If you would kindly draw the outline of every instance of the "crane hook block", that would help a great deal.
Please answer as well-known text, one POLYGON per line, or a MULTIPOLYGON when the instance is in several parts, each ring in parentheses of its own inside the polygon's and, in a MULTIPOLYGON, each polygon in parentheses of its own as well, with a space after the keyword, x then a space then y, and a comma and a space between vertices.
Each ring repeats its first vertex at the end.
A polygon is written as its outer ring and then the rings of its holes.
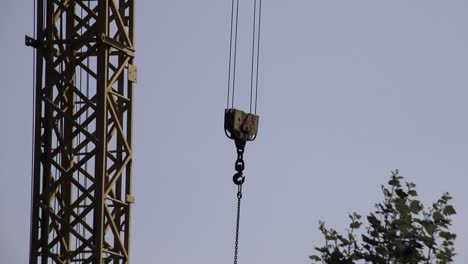
POLYGON ((247 141, 252 141, 256 138, 258 130, 259 116, 251 113, 246 113, 240 110, 232 108, 228 109, 225 109, 224 129, 227 137, 236 141, 246 142, 247 141))

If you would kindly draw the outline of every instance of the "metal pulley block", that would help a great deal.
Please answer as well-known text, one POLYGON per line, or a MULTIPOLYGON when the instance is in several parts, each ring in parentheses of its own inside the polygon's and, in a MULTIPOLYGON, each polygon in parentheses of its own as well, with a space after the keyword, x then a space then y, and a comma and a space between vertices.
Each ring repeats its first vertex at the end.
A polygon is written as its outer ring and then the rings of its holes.
POLYGON ((252 141, 256 138, 258 130, 259 116, 251 113, 246 113, 240 110, 231 108, 229 109, 225 109, 224 129, 227 137, 236 141, 241 141, 245 142, 248 141, 252 141))

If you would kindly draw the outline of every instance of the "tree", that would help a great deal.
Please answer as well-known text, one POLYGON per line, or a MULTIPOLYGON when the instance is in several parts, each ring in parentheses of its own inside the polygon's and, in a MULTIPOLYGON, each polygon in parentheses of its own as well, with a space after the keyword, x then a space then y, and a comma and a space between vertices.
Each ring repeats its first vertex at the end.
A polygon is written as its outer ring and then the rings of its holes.
POLYGON ((366 217, 367 223, 364 231, 360 231, 363 226, 360 215, 356 213, 349 214, 350 222, 345 235, 340 234, 334 229, 326 227, 323 221, 319 222, 319 229, 324 237, 325 245, 314 248, 318 253, 309 257, 314 263, 346 264, 365 262, 379 264, 400 263, 404 264, 423 263, 430 264, 435 263, 440 264, 451 263, 455 254, 454 249, 455 234, 450 232, 451 222, 451 216, 457 213, 449 203, 452 198, 449 193, 445 193, 429 207, 425 207, 417 198, 418 194, 415 188, 416 184, 409 182, 402 182, 403 178, 396 169, 392 174, 387 186, 382 185, 381 189, 384 197, 383 201, 376 204, 374 210, 366 217))

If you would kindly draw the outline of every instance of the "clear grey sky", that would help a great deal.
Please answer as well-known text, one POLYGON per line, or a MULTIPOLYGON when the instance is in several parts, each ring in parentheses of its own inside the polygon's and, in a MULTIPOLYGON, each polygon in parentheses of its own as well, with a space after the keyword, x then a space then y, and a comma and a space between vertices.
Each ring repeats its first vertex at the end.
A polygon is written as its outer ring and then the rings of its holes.
MULTIPOLYGON (((468 121, 468 2, 460 0, 325 1, 311 0, 263 0, 263 11, 259 98, 260 130, 258 140, 246 146, 246 178, 242 213, 239 263, 307 263, 314 246, 323 243, 316 224, 321 219, 341 231, 347 225, 347 212, 356 211, 365 215, 381 197, 380 187, 389 177, 391 170, 398 168, 407 179, 416 182, 422 200, 429 203, 446 191, 452 193, 457 211, 453 229, 458 234, 456 263, 466 263, 468 259, 468 121)), ((136 90, 134 128, 134 191, 136 198, 132 220, 132 263, 228 263, 232 261, 235 213, 235 187, 231 181, 236 148, 223 134, 223 114, 226 96, 230 0, 139 0, 137 4, 137 59, 139 78, 136 90)), ((1 191, 0 196, 0 263, 27 263, 29 232, 31 120, 32 116, 32 50, 23 45, 25 34, 32 34, 32 1, 4 1, 0 10, 1 65, 2 94, 0 108, 2 150, 0 154, 1 191)), ((249 9, 252 0, 241 0, 241 12, 237 106, 245 109, 248 104, 248 85, 250 32, 249 9)))

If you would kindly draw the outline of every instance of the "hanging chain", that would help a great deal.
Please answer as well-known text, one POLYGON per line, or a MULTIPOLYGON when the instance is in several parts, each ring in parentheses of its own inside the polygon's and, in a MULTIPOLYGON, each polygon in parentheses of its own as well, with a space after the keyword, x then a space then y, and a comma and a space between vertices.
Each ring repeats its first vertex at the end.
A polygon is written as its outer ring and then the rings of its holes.
POLYGON ((240 214, 242 194, 242 185, 245 180, 245 176, 243 176, 243 172, 245 165, 243 158, 244 150, 246 141, 241 140, 235 140, 237 152, 237 159, 235 163, 235 168, 236 172, 233 177, 233 182, 238 186, 237 199, 237 208, 236 231, 235 237, 234 258, 234 264, 237 264, 238 254, 238 250, 240 219, 240 214))
POLYGON ((238 200, 237 207, 237 211, 236 230, 235 239, 234 258, 234 264, 237 264, 238 254, 238 250, 239 234, 240 216, 241 203, 242 193, 242 185, 239 185, 238 187, 237 200, 238 200))

